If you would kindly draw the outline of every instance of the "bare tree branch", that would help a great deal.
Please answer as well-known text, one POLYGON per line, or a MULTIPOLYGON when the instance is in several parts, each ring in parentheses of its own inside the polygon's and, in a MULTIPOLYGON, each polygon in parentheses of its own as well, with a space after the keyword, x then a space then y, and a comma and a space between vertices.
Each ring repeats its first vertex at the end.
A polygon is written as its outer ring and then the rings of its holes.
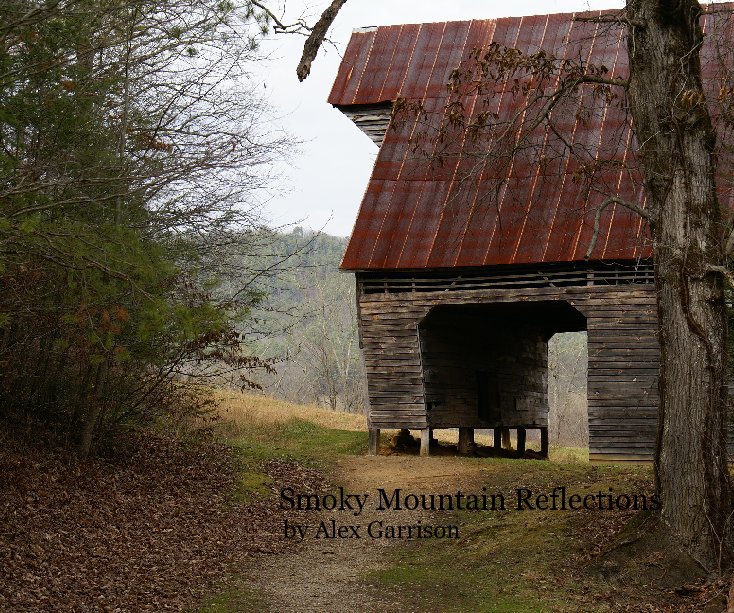
POLYGON ((310 73, 311 65, 323 43, 327 33, 338 13, 347 0, 333 0, 331 5, 324 11, 318 22, 314 26, 310 35, 305 42, 302 58, 296 70, 299 81, 305 80, 310 73))
POLYGON ((286 24, 264 4, 257 0, 250 0, 251 5, 261 10, 267 17, 271 19, 274 25, 274 31, 277 33, 300 33, 306 31, 311 31, 314 29, 310 27, 301 19, 291 24, 286 24))
POLYGON ((588 74, 581 77, 575 82, 578 84, 589 83, 604 84, 612 86, 617 86, 627 88, 629 84, 628 80, 620 78, 606 78, 595 75, 588 74))
POLYGON ((619 16, 607 15, 596 17, 576 17, 573 21, 585 23, 610 23, 628 26, 629 27, 643 28, 647 26, 646 22, 639 20, 634 20, 619 16))
POLYGON ((651 218, 650 214, 644 209, 637 205, 624 200, 615 196, 613 196, 606 199, 599 207, 596 212, 594 222, 594 231, 589 246, 585 255, 586 260, 590 259, 592 253, 596 243, 600 229, 600 218, 605 209, 612 204, 618 204, 636 213, 649 222, 651 218))

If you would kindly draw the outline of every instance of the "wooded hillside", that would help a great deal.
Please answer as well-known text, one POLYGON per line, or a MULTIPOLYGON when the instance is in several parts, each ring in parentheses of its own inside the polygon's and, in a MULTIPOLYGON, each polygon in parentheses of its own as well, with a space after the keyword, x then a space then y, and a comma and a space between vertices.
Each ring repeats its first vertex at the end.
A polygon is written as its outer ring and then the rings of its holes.
POLYGON ((253 353, 263 360, 272 360, 275 372, 263 373, 259 381, 266 392, 289 400, 314 402, 335 410, 363 412, 365 405, 363 366, 358 343, 354 276, 337 270, 348 239, 315 232, 296 227, 293 231, 269 234, 270 255, 258 257, 249 267, 268 271, 268 275, 260 281, 261 289, 268 296, 255 311, 255 325, 259 340, 250 346, 253 353))

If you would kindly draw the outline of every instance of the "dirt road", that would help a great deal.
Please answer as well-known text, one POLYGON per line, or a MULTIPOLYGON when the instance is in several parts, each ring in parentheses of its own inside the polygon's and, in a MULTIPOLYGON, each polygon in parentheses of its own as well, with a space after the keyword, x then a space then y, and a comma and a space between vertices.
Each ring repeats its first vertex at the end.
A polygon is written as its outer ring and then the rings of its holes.
MULTIPOLYGON (((254 574, 253 579, 263 594, 269 611, 411 611, 409 594, 380 589, 370 581, 370 575, 388 566, 392 560, 393 548, 404 546, 406 541, 366 538, 365 529, 372 520, 385 518, 385 513, 375 509, 375 490, 379 487, 391 492, 395 487, 413 493, 455 492, 458 487, 468 489, 480 482, 480 464, 447 457, 423 458, 406 456, 374 457, 344 457, 338 462, 332 482, 345 487, 346 492, 370 495, 358 517, 347 511, 334 511, 308 515, 310 525, 315 526, 325 519, 327 527, 334 518, 340 523, 359 524, 362 538, 313 539, 314 531, 286 554, 269 558, 254 574)), ((429 523, 432 517, 425 511, 400 511, 399 524, 429 523)), ((305 513, 293 513, 294 521, 301 521, 305 513)))

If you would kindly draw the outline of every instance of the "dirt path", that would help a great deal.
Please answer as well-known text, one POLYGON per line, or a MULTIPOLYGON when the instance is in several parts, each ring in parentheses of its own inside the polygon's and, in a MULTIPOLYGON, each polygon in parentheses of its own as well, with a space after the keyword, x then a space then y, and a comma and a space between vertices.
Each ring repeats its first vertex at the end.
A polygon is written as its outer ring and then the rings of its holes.
MULTIPOLYGON (((392 561, 393 548, 403 546, 406 541, 364 538, 356 539, 316 539, 307 537, 302 544, 283 555, 271 557, 252 577, 264 594, 268 611, 298 610, 303 611, 411 611, 409 594, 389 593, 368 582, 369 574, 387 567, 392 561)), ((470 486, 478 482, 481 474, 478 464, 445 457, 425 458, 406 456, 385 457, 346 457, 339 461, 332 482, 343 485, 349 493, 367 493, 371 496, 358 518, 347 512, 322 513, 319 519, 335 519, 341 523, 359 523, 363 534, 368 524, 375 519, 385 519, 385 514, 375 510, 376 488, 383 488, 389 492, 396 487, 412 493, 455 492, 457 488, 470 486)), ((425 523, 431 519, 425 511, 401 511, 399 519, 401 524, 412 524, 419 520, 425 523)), ((310 523, 319 523, 311 518, 310 523)))

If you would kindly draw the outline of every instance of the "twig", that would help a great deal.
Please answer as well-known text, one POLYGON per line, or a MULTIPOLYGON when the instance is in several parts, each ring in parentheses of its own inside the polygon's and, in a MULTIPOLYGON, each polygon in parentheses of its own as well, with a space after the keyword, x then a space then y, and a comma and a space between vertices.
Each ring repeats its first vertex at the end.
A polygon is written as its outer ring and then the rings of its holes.
POLYGON ((250 0, 250 4, 258 8, 272 20, 274 24, 274 31, 277 33, 297 33, 304 30, 311 31, 312 29, 302 20, 292 24, 285 24, 265 5, 261 2, 257 0, 250 0))
POLYGON ((610 79, 594 75, 585 75, 578 78, 576 83, 589 83, 604 84, 612 86, 619 86, 625 88, 629 87, 629 80, 620 78, 614 78, 610 79))
POLYGON ((621 25, 625 25, 631 27, 645 28, 647 24, 645 21, 629 19, 625 17, 618 17, 607 15, 608 16, 592 17, 577 17, 573 20, 577 22, 600 23, 613 23, 621 25))
POLYGON ((597 240, 600 228, 600 217, 604 210, 611 204, 618 204, 636 213, 649 222, 651 221, 651 217, 649 213, 638 205, 626 201, 616 196, 613 196, 606 199, 597 209, 594 221, 594 231, 588 248, 585 257, 586 260, 590 259, 593 250, 597 240))

